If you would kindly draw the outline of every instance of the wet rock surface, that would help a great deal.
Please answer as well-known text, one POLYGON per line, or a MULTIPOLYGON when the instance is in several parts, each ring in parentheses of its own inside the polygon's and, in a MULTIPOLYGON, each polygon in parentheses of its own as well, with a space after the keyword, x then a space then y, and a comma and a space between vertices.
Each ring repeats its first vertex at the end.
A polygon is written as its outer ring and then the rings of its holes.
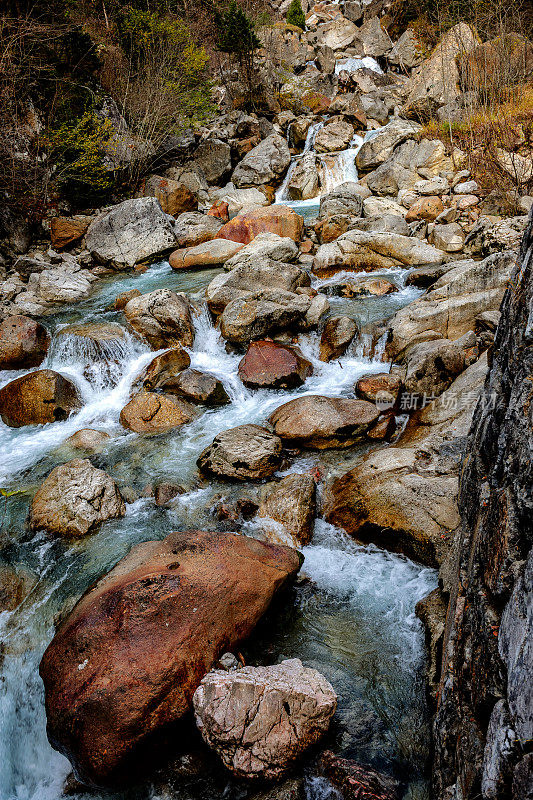
POLYGON ((192 346, 194 339, 194 328, 191 315, 191 309, 188 299, 185 295, 175 293, 168 289, 159 289, 132 299, 127 304, 124 310, 126 318, 133 329, 141 336, 155 349, 172 346, 192 346))
POLYGON ((76 386, 69 380, 58 373, 48 369, 35 371, 14 380, 0 389, 0 415, 6 425, 16 428, 28 425, 39 425, 64 420, 73 412, 81 408, 81 403, 76 386))
POLYGON ((269 418, 277 435, 286 441, 307 447, 319 449, 337 447, 348 447, 361 440, 365 434, 378 419, 379 413, 375 406, 365 401, 342 398, 334 398, 308 395, 291 401, 277 408, 269 418))
POLYGON ((123 408, 120 414, 120 423, 127 429, 136 433, 149 434, 159 434, 178 428, 192 421, 196 414, 194 407, 189 403, 173 395, 150 392, 146 390, 142 390, 123 408))
POLYGON ((255 480, 270 477, 281 466, 282 444, 280 438, 272 433, 267 429, 258 425, 242 425, 219 434, 214 438, 213 443, 200 454, 197 462, 201 471, 217 475, 223 478, 238 480, 255 480))
POLYGON ((32 530, 44 530, 50 533, 66 536, 80 537, 85 535, 106 520, 120 517, 125 514, 125 505, 114 480, 102 470, 94 468, 88 459, 76 459, 53 469, 36 493, 31 506, 29 522, 32 530))
POLYGON ((261 543, 241 535, 195 531, 171 534, 162 541, 151 541, 137 546, 81 600, 60 627, 41 661, 40 672, 45 686, 49 736, 54 745, 69 757, 79 777, 90 785, 108 786, 125 779, 135 769, 145 766, 143 749, 153 737, 181 720, 190 709, 192 697, 202 678, 225 651, 248 636, 268 607, 274 595, 300 569, 300 556, 290 548, 261 543))
MULTIPOLYGON (((270 519, 281 524, 283 528, 293 539, 295 546, 309 544, 312 538, 316 508, 316 483, 312 475, 300 474, 292 474, 283 478, 277 483, 267 485, 261 493, 261 500, 257 517, 270 519)), ((269 540, 273 539, 273 534, 267 529, 267 536, 269 540)))
POLYGON ((44 326, 35 320, 19 315, 6 318, 0 325, 0 369, 17 369, 35 367, 40 365, 44 359, 48 350, 50 342, 50 335, 44 326))
POLYGON ((331 317, 327 319, 322 332, 320 343, 320 360, 327 362, 338 358, 345 353, 358 332, 357 322, 349 317, 346 316, 342 317, 331 317))
POLYGON ((456 536, 453 565, 444 586, 450 598, 442 651, 445 655, 434 727, 436 747, 434 770, 435 794, 444 798, 452 785, 458 787, 466 800, 479 796, 480 790, 486 798, 527 797, 532 785, 528 747, 532 732, 531 693, 533 663, 531 655, 532 623, 531 615, 532 569, 530 522, 533 504, 531 493, 531 466, 532 428, 528 409, 530 401, 530 375, 533 364, 533 352, 530 325, 533 297, 532 225, 530 221, 512 281, 503 301, 492 363, 472 423, 463 461, 460 488, 461 527, 456 536))
POLYGON ((284 346, 270 341, 257 341, 250 344, 246 354, 239 364, 239 375, 244 385, 253 388, 291 389, 302 385, 313 370, 311 362, 304 358, 298 348, 284 346))

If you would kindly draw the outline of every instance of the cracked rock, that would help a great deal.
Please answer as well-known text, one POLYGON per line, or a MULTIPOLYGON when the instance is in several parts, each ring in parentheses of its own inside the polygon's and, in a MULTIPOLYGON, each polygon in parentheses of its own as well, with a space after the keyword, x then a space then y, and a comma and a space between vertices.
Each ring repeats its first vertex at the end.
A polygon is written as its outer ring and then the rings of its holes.
POLYGON ((113 479, 103 471, 94 467, 88 459, 75 459, 55 468, 47 477, 37 492, 32 503, 30 513, 30 526, 32 530, 45 530, 49 532, 66 536, 83 536, 99 524, 109 519, 121 517, 125 515, 125 504, 113 479))
POLYGON ((156 197, 146 197, 123 201, 98 217, 90 225, 86 235, 86 247, 94 258, 103 263, 111 263, 119 268, 131 267, 156 255, 167 251, 174 247, 176 243, 173 218, 164 213, 156 197))
POLYGON ((132 328, 149 343, 152 348, 157 349, 182 345, 186 347, 192 346, 194 339, 194 328, 189 301, 185 295, 176 293, 168 289, 159 289, 132 299, 127 304, 124 310, 125 315, 132 328))
POLYGON ((210 672, 204 677, 193 698, 196 722, 204 739, 218 754, 227 768, 235 775, 246 778, 276 779, 283 775, 294 760, 322 737, 328 728, 337 706, 337 696, 328 681, 316 670, 304 667, 299 659, 289 659, 277 665, 262 667, 248 667, 232 672, 217 670, 210 672))

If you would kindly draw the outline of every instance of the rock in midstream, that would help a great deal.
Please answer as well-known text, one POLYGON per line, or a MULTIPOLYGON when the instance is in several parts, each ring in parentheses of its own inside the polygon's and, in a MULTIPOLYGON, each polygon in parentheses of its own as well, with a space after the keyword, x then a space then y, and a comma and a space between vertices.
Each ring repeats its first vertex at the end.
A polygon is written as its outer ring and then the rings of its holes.
POLYGON ((322 737, 328 728, 337 706, 337 697, 330 683, 316 670, 303 666, 299 659, 290 659, 273 666, 247 667, 231 672, 215 670, 204 677, 194 695, 193 702, 197 724, 204 739, 218 754, 227 768, 237 776, 247 778, 279 779, 299 756, 322 737))
POLYGON ((79 779, 92 786, 105 787, 136 781, 137 773, 153 765, 151 745, 156 735, 171 732, 176 748, 189 742, 190 730, 176 727, 190 710, 192 697, 202 678, 222 654, 248 637, 278 591, 297 574, 303 558, 292 548, 263 543, 245 536, 227 533, 191 531, 171 534, 162 541, 149 541, 136 546, 78 602, 71 614, 61 624, 41 661, 40 672, 45 688, 48 735, 53 746, 69 758, 79 779))
POLYGON ((74 383, 53 370, 46 369, 28 373, 8 383, 0 389, 0 416, 6 425, 16 428, 28 425, 46 424, 64 420, 73 412, 81 409, 81 401, 74 383))
POLYGON ((29 522, 32 530, 42 530, 59 535, 79 537, 85 535, 106 520, 125 516, 125 505, 119 490, 113 479, 102 470, 95 468, 88 459, 75 459, 55 468, 47 477, 38 490, 31 504, 29 522))

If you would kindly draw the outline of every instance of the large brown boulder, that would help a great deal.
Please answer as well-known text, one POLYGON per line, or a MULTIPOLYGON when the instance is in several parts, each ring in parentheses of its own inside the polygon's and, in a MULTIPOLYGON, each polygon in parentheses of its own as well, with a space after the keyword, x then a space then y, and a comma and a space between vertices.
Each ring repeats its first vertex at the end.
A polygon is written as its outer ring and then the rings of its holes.
POLYGON ((156 393, 142 390, 132 398, 128 404, 123 408, 120 414, 120 422, 124 427, 137 433, 155 434, 164 433, 176 428, 180 427, 189 422, 195 417, 196 412, 193 406, 180 398, 170 395, 156 393))
POLYGON ((304 357, 298 348, 286 346, 267 340, 251 342, 246 354, 239 364, 238 373, 240 378, 245 385, 251 388, 291 389, 303 384, 308 376, 312 374, 313 370, 311 362, 304 357))
POLYGON ((50 337, 45 327, 33 319, 20 315, 5 318, 0 325, 0 370, 24 369, 39 366, 45 358, 50 342, 50 337))
POLYGON ((72 382, 53 370, 46 369, 33 372, 12 381, 0 389, 0 416, 6 425, 17 428, 27 425, 51 423, 64 420, 68 417, 70 413, 81 408, 81 404, 76 387, 72 382))
POLYGON ((134 298, 128 302, 124 310, 125 315, 132 328, 139 334, 156 350, 165 347, 182 345, 186 347, 192 346, 194 339, 194 328, 189 301, 185 295, 176 293, 168 289, 160 289, 134 298))
POLYGON ((157 175, 151 175, 144 183, 142 192, 144 196, 150 197, 154 197, 158 200, 164 213, 177 216, 185 212, 194 211, 198 208, 198 199, 188 187, 178 181, 170 179, 157 175))
POLYGON ((55 468, 47 477, 37 492, 31 505, 29 521, 32 530, 42 529, 55 534, 78 537, 84 535, 106 520, 125 516, 125 505, 117 486, 112 478, 103 471, 94 467, 88 459, 75 459, 55 468))
POLYGON ((202 472, 216 475, 222 478, 238 480, 258 480, 272 476, 280 468, 282 457, 282 445, 281 440, 267 429, 258 425, 249 424, 240 426, 219 433, 212 442, 200 455, 197 461, 198 466, 202 472))
POLYGON ((378 419, 379 412, 374 405, 365 401, 335 397, 309 395, 294 399, 276 409, 269 418, 277 435, 283 439, 306 447, 321 449, 350 446, 359 441, 378 419))
POLYGON ((222 227, 216 237, 247 244, 259 234, 265 232, 275 233, 282 237, 288 237, 297 242, 302 238, 304 223, 303 218, 292 209, 283 205, 273 205, 265 208, 261 208, 239 215, 222 227))
POLYGON ((39 670, 44 683, 49 737, 51 743, 71 760, 78 777, 89 784, 105 787, 120 781, 133 781, 132 767, 150 767, 150 758, 142 758, 154 736, 172 730, 174 746, 187 745, 188 734, 181 740, 175 726, 189 711, 193 694, 200 682, 221 655, 249 636, 279 589, 298 572, 302 557, 293 549, 264 543, 236 534, 197 531, 170 534, 166 539, 139 544, 83 597, 58 630, 43 657, 39 670))

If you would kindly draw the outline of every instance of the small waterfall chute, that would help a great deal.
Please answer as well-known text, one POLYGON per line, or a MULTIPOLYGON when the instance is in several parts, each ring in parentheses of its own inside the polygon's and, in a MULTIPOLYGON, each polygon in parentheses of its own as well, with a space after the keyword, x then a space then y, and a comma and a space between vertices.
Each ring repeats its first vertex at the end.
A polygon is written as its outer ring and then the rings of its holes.
POLYGON ((146 349, 143 345, 121 326, 115 323, 90 323, 81 325, 69 325, 59 330, 55 335, 47 358, 48 366, 60 371, 65 370, 84 379, 96 390, 109 389, 118 384, 124 373, 124 366, 146 349))

